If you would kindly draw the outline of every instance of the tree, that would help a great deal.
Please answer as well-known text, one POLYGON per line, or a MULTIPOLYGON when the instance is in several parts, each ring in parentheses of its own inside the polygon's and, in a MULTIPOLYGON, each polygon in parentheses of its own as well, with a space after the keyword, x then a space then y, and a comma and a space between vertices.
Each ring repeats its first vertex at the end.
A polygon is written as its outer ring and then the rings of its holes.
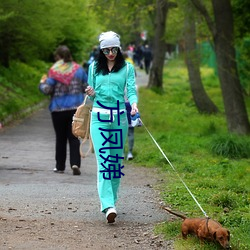
POLYGON ((184 33, 185 47, 184 47, 186 58, 186 62, 188 71, 189 79, 191 90, 196 106, 200 113, 207 113, 209 114, 218 112, 218 108, 216 106, 211 100, 207 94, 202 83, 200 72, 200 59, 199 55, 197 51, 196 36, 196 30, 195 19, 192 5, 188 3, 185 7, 185 24, 184 33), (191 15, 192 12, 192 17, 191 15))
POLYGON ((52 1, 36 0, 34 9, 34 0, 19 1, 13 0, 1 0, 0 3, 0 63, 8 68, 11 59, 27 62, 37 59, 48 60, 56 47, 60 44, 65 43, 71 49, 74 59, 82 60, 84 49, 93 47, 94 29, 88 27, 95 27, 95 20, 91 15, 92 11, 86 11, 87 5, 89 1, 81 0, 72 2, 62 0, 52 1))
POLYGON ((191 0, 194 5, 197 9, 204 17, 212 35, 218 68, 218 72, 222 93, 228 129, 231 132, 239 134, 250 134, 250 125, 244 100, 243 93, 238 74, 234 44, 233 19, 232 9, 231 7, 230 0, 212 0, 212 4, 214 16, 214 22, 203 3, 199 0, 191 0))
POLYGON ((93 0, 92 5, 96 14, 98 22, 101 24, 103 29, 100 31, 112 30, 118 33, 121 37, 122 46, 125 50, 125 46, 131 42, 140 43, 141 41, 140 35, 141 31, 145 29, 145 25, 147 28, 148 34, 151 35, 152 25, 152 19, 154 15, 154 4, 155 0, 142 0, 138 1, 130 0, 121 0, 123 1, 112 0, 108 1, 108 5, 106 0, 93 0))
POLYGON ((155 31, 153 45, 154 53, 152 65, 150 72, 149 81, 148 86, 149 88, 154 87, 161 89, 163 88, 163 83, 162 79, 163 75, 163 70, 165 58, 166 48, 166 43, 164 39, 164 38, 166 27, 167 14, 169 9, 178 6, 174 3, 170 2, 167 0, 157 0, 156 3, 155 27, 155 31))

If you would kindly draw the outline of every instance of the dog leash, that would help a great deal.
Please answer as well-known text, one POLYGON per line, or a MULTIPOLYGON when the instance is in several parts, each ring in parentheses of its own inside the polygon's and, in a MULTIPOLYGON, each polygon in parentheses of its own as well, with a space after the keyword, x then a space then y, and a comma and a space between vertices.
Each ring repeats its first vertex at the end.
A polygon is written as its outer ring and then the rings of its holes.
POLYGON ((205 217, 209 218, 209 217, 203 209, 197 200, 188 187, 180 176, 175 168, 163 151, 150 132, 142 121, 140 117, 139 119, 152 139, 154 143, 155 143, 158 148, 169 164, 176 173, 179 178, 191 196, 198 206, 205 216, 205 217))

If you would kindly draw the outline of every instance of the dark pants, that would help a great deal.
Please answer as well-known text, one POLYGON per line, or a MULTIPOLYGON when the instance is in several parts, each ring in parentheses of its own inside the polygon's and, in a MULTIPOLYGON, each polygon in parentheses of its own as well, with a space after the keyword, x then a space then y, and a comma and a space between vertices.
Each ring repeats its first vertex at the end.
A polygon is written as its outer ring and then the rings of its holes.
POLYGON ((80 143, 78 139, 72 133, 72 118, 76 110, 71 110, 69 111, 52 112, 52 120, 56 136, 56 151, 55 155, 56 163, 56 168, 63 171, 66 167, 65 162, 66 164, 67 148, 67 141, 69 141, 69 145, 70 166, 76 165, 80 168, 81 160, 79 149, 80 143))
POLYGON ((151 61, 149 60, 144 60, 145 71, 147 75, 149 72, 151 61))
POLYGON ((129 127, 128 132, 128 151, 132 153, 133 152, 134 142, 134 127, 129 127))

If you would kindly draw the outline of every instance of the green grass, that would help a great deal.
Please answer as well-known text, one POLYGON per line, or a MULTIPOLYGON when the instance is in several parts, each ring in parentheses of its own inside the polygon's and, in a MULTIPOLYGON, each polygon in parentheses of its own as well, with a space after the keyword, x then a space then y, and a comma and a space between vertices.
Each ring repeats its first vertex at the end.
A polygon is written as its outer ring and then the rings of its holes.
POLYGON ((47 72, 48 68, 47 64, 37 61, 29 65, 19 62, 12 62, 9 69, 3 68, 5 67, 0 67, 0 122, 3 123, 11 115, 16 118, 20 117, 21 111, 30 108, 39 103, 46 98, 39 92, 38 87, 39 82, 42 75, 47 72))
MULTIPOLYGON (((194 104, 189 86, 186 68, 181 60, 173 60, 164 69, 164 92, 160 94, 145 88, 140 88, 139 93, 140 98, 139 109, 144 123, 174 167, 173 169, 158 149, 144 127, 136 128, 135 133, 134 163, 139 166, 144 166, 159 169, 163 182, 155 187, 160 190, 162 201, 173 209, 184 213, 190 217, 202 217, 203 214, 182 183, 180 178, 184 181, 202 207, 211 218, 218 221, 231 231, 231 241, 232 249, 250 249, 250 220, 249 207, 250 199, 249 195, 250 149, 250 137, 244 136, 231 135, 227 131, 226 121, 219 82, 212 69, 202 67, 201 72, 206 91, 214 103, 218 106, 220 113, 216 115, 201 115, 197 110, 194 104)), ((203 248, 197 239, 190 237, 192 241, 185 242, 179 237, 181 220, 178 219, 172 222, 163 223, 156 226, 156 233, 162 234, 168 239, 175 239, 175 248, 179 250, 184 249, 217 249, 216 245, 212 243, 205 244, 203 248)), ((246 100, 249 113, 250 100, 246 100)))

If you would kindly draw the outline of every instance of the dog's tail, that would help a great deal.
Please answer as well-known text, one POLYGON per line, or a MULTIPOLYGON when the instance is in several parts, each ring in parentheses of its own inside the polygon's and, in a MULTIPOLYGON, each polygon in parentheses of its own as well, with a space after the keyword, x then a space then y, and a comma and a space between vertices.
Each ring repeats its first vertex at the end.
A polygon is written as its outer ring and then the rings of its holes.
POLYGON ((162 206, 162 208, 172 214, 185 220, 187 217, 185 215, 177 213, 178 212, 175 212, 168 208, 164 206, 162 206))

